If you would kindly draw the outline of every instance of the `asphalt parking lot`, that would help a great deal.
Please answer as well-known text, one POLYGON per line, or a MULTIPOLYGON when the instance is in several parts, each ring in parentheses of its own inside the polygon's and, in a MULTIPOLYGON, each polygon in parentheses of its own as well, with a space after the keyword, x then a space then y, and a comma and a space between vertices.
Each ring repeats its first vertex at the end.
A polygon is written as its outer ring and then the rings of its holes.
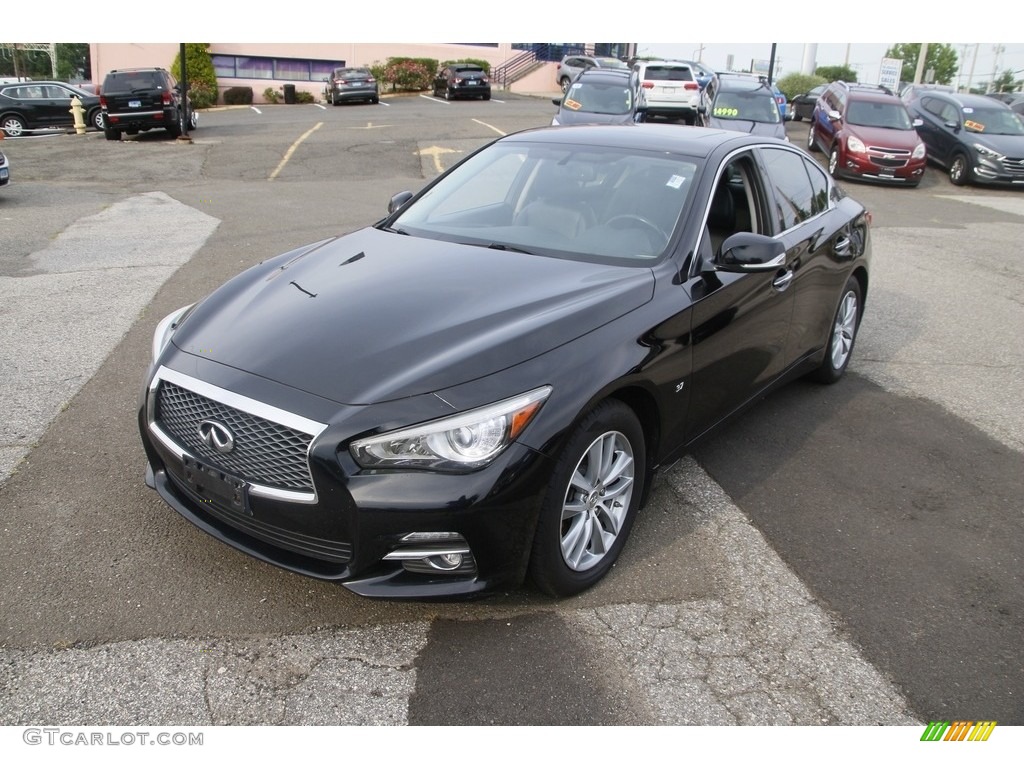
MULTIPOLYGON (((351 106, 294 105, 204 112, 189 145, 153 133, 109 143, 98 133, 4 140, 14 183, 0 191, 0 510, 0 724, 374 724, 393 725, 913 724, 962 719, 1024 725, 1024 536, 1024 429, 1023 264, 1024 198, 1020 190, 954 187, 933 167, 917 190, 842 183, 874 212, 874 275, 850 376, 831 389, 796 382, 768 398, 662 475, 613 573, 593 591, 556 603, 524 589, 468 604, 379 603, 251 560, 197 531, 146 489, 134 410, 158 319, 254 263, 299 245, 356 229, 383 216, 391 194, 420 186, 465 153, 502 134, 546 124, 554 110, 549 98, 495 95, 490 102, 451 102, 416 95, 351 106)), ((789 123, 790 138, 802 145, 807 123, 789 123)))

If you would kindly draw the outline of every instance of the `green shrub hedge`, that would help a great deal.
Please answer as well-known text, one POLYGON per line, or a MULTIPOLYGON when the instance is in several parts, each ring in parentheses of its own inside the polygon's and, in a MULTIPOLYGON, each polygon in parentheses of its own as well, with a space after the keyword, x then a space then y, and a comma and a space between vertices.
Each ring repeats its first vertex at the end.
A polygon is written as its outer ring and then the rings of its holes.
POLYGON ((227 105, 251 105, 253 102, 253 89, 250 87, 236 86, 225 90, 223 96, 224 103, 227 105))

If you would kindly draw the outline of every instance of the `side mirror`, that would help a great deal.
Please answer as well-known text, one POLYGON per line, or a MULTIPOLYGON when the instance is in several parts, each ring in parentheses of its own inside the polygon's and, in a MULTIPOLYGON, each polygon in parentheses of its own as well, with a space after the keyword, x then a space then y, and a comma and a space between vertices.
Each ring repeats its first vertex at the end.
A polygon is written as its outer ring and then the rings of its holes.
POLYGON ((556 106, 561 106, 562 104, 562 99, 556 98, 552 98, 552 103, 556 106))
POLYGON ((387 210, 389 215, 394 213, 406 204, 415 195, 410 191, 403 191, 395 195, 390 199, 387 210))
POLYGON ((924 123, 923 124, 923 119, 919 118, 914 118, 912 122, 912 125, 915 129, 921 127, 924 123))
POLYGON ((774 271, 785 264, 785 246, 782 242, 768 236, 746 232, 738 232, 728 237, 721 245, 720 254, 715 260, 715 266, 719 271, 746 273, 774 271))

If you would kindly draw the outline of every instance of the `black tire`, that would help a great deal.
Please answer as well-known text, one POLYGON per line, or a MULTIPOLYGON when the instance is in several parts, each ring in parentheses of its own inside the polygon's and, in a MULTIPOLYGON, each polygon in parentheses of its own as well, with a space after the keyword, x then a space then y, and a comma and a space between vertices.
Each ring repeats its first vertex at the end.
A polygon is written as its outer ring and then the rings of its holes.
POLYGON ((379 96, 376 96, 371 99, 371 103, 375 105, 380 103, 379 102, 379 96))
POLYGON ((168 133, 172 138, 177 138, 183 134, 183 125, 184 117, 182 113, 178 111, 175 122, 169 124, 165 127, 168 133))
POLYGON ((806 143, 806 147, 808 152, 813 152, 817 150, 813 129, 813 118, 812 123, 809 129, 808 133, 808 137, 806 143))
POLYGON ((101 108, 97 107, 89 112, 86 119, 86 128, 92 127, 98 130, 104 130, 104 118, 101 108))
POLYGON ((588 589, 602 579, 614 564, 628 537, 642 496, 646 469, 646 454, 643 430, 635 414, 622 401, 611 399, 603 402, 581 419, 568 439, 556 463, 548 490, 542 503, 529 563, 529 578, 537 588, 551 596, 566 597, 588 589))
POLYGON ((450 88, 446 88, 444 95, 445 100, 451 101, 455 98, 454 94, 450 88))
POLYGON ((111 141, 120 141, 122 136, 121 130, 116 128, 104 128, 104 133, 106 140, 111 141))
POLYGON ((483 100, 490 100, 491 96, 489 93, 488 94, 484 94, 482 97, 483 100))
POLYGON ((821 383, 830 384, 837 382, 844 375, 852 355, 863 310, 862 293, 859 281, 851 276, 848 280, 840 297, 826 346, 825 356, 819 368, 810 374, 810 378, 821 383))
POLYGON ((569 77, 563 77, 560 81, 560 86, 563 93, 567 93, 571 82, 569 77))
POLYGON ((957 186, 963 186, 968 184, 972 179, 972 174, 967 156, 963 152, 958 152, 953 156, 949 171, 949 176, 951 183, 957 186))

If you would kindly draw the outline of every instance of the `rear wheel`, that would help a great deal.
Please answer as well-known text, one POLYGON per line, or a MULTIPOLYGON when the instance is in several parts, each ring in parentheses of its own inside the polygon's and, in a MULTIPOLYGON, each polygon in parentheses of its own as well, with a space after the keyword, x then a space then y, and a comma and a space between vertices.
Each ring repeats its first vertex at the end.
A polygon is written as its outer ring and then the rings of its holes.
POLYGON ((104 127, 104 133, 106 140, 111 141, 120 141, 122 136, 121 130, 116 128, 108 128, 104 127))
POLYGON ((831 384, 841 379, 849 363, 855 342, 862 311, 862 297, 860 285, 856 278, 850 276, 844 288, 834 319, 825 357, 818 369, 811 374, 811 378, 822 383, 831 384))
POLYGON ((166 129, 172 138, 177 138, 183 133, 184 117, 179 111, 176 115, 176 118, 174 122, 167 125, 166 129))
POLYGON ((593 586, 610 570, 627 540, 642 495, 646 468, 645 444, 642 427, 633 411, 620 401, 612 399, 600 404, 582 419, 569 438, 557 462, 540 513, 529 566, 530 578, 539 589, 552 596, 570 596, 593 586))
POLYGON ((568 91, 570 84, 570 80, 567 76, 560 79, 560 86, 563 93, 565 93, 568 91))
POLYGON ((813 122, 809 129, 807 139, 806 145, 808 151, 812 152, 816 150, 816 146, 813 129, 813 122))

